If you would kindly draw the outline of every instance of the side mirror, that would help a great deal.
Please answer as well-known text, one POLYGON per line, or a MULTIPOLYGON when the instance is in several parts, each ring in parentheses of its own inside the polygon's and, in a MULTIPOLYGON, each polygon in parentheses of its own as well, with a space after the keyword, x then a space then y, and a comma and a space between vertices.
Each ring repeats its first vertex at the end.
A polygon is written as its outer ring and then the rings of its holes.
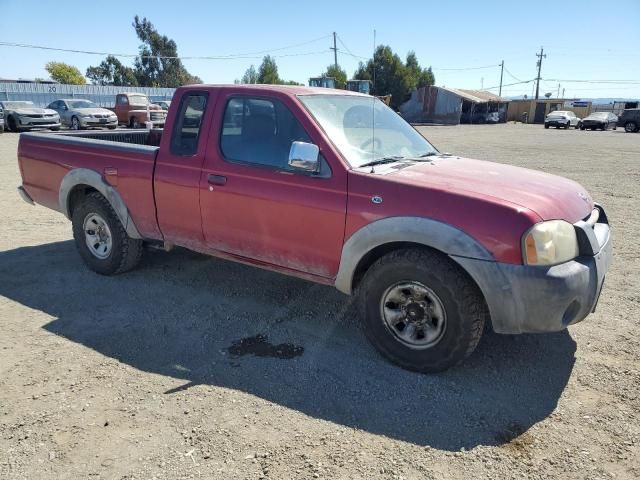
POLYGON ((290 153, 289 151, 288 165, 294 169, 301 170, 308 172, 317 172, 319 169, 319 147, 314 144, 298 141, 294 141, 291 146, 290 153))

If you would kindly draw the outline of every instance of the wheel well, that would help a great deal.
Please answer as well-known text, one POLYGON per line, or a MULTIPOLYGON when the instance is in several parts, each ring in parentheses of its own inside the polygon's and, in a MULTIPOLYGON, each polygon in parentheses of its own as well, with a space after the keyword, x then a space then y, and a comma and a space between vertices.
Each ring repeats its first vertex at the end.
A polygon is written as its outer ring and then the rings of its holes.
POLYGON ((381 257, 391 252, 396 250, 413 248, 426 249, 442 253, 438 250, 434 249, 423 244, 412 242, 391 242, 375 247, 364 255, 360 260, 354 272, 352 282, 352 290, 355 291, 363 278, 367 270, 381 257))
POLYGON ((76 206, 81 202, 84 197, 93 192, 98 192, 98 190, 91 186, 87 185, 76 185, 70 192, 67 199, 67 205, 69 217, 70 219, 73 215, 73 211, 76 206))
MULTIPOLYGON (((475 280, 464 268, 452 260, 442 251, 423 244, 412 242, 391 242, 375 247, 364 255, 360 260, 354 272, 352 283, 352 292, 356 292, 359 285, 367 271, 375 262, 383 256, 395 250, 408 249, 420 249, 435 252, 445 257, 454 264, 460 271, 464 273, 476 288, 486 305, 486 301, 484 294, 475 280)), ((489 317, 489 323, 492 321, 489 317)))

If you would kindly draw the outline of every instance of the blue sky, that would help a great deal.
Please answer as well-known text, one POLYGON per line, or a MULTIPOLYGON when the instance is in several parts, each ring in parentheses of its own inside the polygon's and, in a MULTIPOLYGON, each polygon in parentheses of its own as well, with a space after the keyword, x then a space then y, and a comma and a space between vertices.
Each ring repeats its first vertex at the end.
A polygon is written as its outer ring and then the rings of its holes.
MULTIPOLYGON (((433 66, 437 84, 462 88, 489 88, 499 84, 499 62, 504 59, 506 68, 504 84, 533 79, 536 74, 536 53, 543 45, 547 56, 543 64, 541 93, 565 89, 565 97, 640 97, 640 0, 592 1, 448 1, 436 2, 406 0, 398 2, 270 1, 164 1, 142 2, 111 0, 102 2, 14 0, 0 0, 0 41, 41 45, 53 47, 135 54, 139 43, 131 26, 132 19, 137 14, 151 20, 160 32, 174 39, 182 56, 219 56, 250 52, 269 52, 276 57, 281 77, 306 83, 308 78, 321 73, 333 60, 331 32, 335 31, 351 53, 357 56, 370 56, 373 46, 373 29, 377 31, 377 44, 387 44, 403 58, 410 49, 415 51, 421 64, 433 66), (567 80, 635 80, 636 84, 612 83, 580 83, 567 80), (295 48, 281 48, 303 43, 295 48)), ((0 78, 47 77, 44 66, 50 59, 76 65, 82 72, 101 61, 101 56, 0 46, 0 78)), ((241 58, 218 60, 185 60, 187 68, 208 83, 228 83, 240 77, 250 64, 258 65, 263 53, 241 58)), ((357 65, 359 58, 349 55, 339 42, 338 62, 351 76, 357 65)), ((504 87, 503 95, 532 94, 532 83, 504 87)))

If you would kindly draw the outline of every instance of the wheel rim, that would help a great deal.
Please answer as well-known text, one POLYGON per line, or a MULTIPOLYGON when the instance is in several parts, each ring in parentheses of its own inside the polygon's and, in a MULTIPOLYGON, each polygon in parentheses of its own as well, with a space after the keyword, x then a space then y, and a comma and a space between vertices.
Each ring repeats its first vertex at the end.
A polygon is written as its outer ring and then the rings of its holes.
POLYGON ((72 120, 72 129, 77 130, 79 129, 79 122, 77 118, 75 117, 73 117, 72 120))
POLYGON ((442 301, 431 289, 418 282, 402 282, 391 286, 383 293, 380 305, 381 316, 386 327, 396 340, 413 349, 427 349, 439 342, 446 329, 446 313, 442 301))
POLYGON ((86 244, 90 252, 96 257, 100 259, 105 259, 110 255, 112 248, 112 235, 108 225, 102 217, 94 213, 90 213, 85 218, 83 225, 83 232, 84 230, 86 244))
POLYGON ((625 125, 625 129, 627 132, 631 132, 635 131, 635 127, 636 127, 634 123, 633 122, 629 122, 625 125))

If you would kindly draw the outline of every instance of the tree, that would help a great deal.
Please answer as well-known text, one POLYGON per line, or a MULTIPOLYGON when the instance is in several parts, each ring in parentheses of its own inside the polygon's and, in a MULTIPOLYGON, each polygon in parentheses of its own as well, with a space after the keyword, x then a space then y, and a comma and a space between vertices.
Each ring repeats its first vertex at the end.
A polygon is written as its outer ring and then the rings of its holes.
POLYGON ((407 71, 410 89, 411 90, 418 88, 434 85, 435 79, 431 67, 424 69, 421 68, 417 59, 416 52, 410 51, 407 55, 405 64, 407 71))
POLYGON ((278 69, 274 58, 268 55, 263 58, 262 63, 259 68, 257 80, 257 83, 264 84, 278 84, 282 83, 278 73, 278 69))
POLYGON ((87 82, 84 77, 76 67, 60 62, 53 62, 53 61, 46 64, 45 69, 53 80, 63 84, 83 85, 87 82))
MULTIPOLYGON (((375 65, 375 80, 372 93, 375 95, 386 95, 391 94, 391 106, 396 109, 400 105, 411 90, 412 83, 406 67, 398 55, 394 53, 389 46, 379 45, 374 53, 375 65)), ((356 79, 367 80, 372 80, 374 77, 374 62, 370 58, 366 65, 360 64, 354 76, 356 79)))
POLYGON ((335 78, 336 82, 336 88, 341 89, 346 89, 347 75, 346 71, 337 66, 333 64, 328 66, 325 73, 320 76, 326 77, 330 77, 335 78))
POLYGON ((241 79, 239 83, 246 84, 254 84, 258 83, 258 74, 254 66, 255 65, 251 65, 245 72, 241 79))
POLYGON ((86 75, 94 85, 132 86, 139 86, 134 69, 123 65, 116 57, 109 55, 106 59, 97 66, 87 68, 86 75))
POLYGON ((360 62, 354 74, 355 79, 374 81, 374 63, 375 65, 375 81, 373 85, 372 95, 392 95, 391 106, 397 109, 399 105, 405 101, 413 89, 435 84, 435 78, 431 68, 422 69, 414 52, 409 52, 405 63, 403 63, 399 56, 393 52, 389 46, 381 45, 376 48, 374 55, 375 62, 371 59, 364 63, 360 62))
POLYGON ((186 69, 178 57, 176 41, 158 33, 154 26, 146 17, 141 19, 136 15, 132 24, 138 37, 142 43, 139 48, 139 55, 134 62, 137 81, 140 86, 155 87, 167 87, 174 88, 186 84, 203 83, 199 77, 191 75, 186 69))

